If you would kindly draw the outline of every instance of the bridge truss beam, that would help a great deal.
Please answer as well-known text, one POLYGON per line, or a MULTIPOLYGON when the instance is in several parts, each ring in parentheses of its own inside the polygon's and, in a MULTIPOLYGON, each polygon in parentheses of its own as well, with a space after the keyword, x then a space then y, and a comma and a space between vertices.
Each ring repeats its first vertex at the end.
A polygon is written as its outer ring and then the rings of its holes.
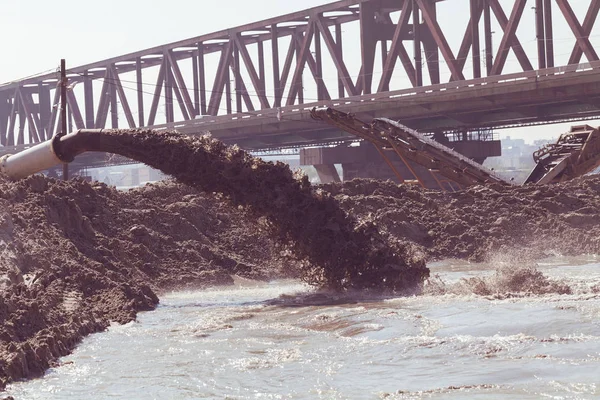
MULTIPOLYGON (((68 115, 70 128, 139 127, 189 120, 206 115, 236 114, 369 94, 442 83, 442 67, 447 68, 452 82, 505 74, 507 57, 512 49, 522 72, 554 66, 552 13, 561 13, 571 30, 576 43, 567 64, 578 64, 584 55, 591 63, 599 58, 589 39, 600 9, 600 0, 591 0, 584 21, 579 21, 568 0, 537 0, 534 21, 524 19, 526 0, 517 0, 505 10, 498 0, 469 0, 470 17, 456 55, 452 50, 437 11, 440 0, 342 0, 330 4, 77 67, 69 70, 68 115), (524 25, 536 27, 537 53, 528 55, 517 35, 518 28, 524 25), (491 43, 493 20, 502 29, 502 38, 494 49, 491 43), (348 41, 361 47, 359 52, 347 51, 348 41), (359 44, 350 37, 353 25, 359 33, 359 44), (326 77, 324 64, 333 65, 334 74, 326 77), (378 50, 381 54, 381 71, 375 71, 378 50), (470 63, 469 74, 464 69, 470 63), (423 50, 428 57, 422 59, 423 50)), ((54 73, 0 85, 0 145, 9 146, 38 142, 50 138, 60 127, 58 77, 54 73)))

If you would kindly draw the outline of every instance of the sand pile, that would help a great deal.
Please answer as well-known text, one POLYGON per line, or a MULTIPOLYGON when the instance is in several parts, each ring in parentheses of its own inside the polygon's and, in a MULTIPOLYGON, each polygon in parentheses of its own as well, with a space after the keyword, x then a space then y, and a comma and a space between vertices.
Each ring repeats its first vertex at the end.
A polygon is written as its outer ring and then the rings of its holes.
POLYGON ((222 193, 231 204, 245 207, 255 218, 263 218, 266 227, 279 242, 288 244, 295 255, 308 262, 302 270, 302 279, 311 284, 336 289, 353 289, 380 288, 400 290, 416 287, 427 275, 424 261, 413 255, 410 248, 399 242, 391 242, 383 239, 374 225, 367 221, 356 222, 353 216, 345 213, 328 193, 312 188, 307 178, 295 176, 284 163, 272 164, 253 157, 238 148, 226 146, 221 142, 207 136, 193 137, 167 132, 159 134, 148 130, 107 130, 96 136, 95 140, 111 146, 103 149, 143 162, 168 174, 185 184, 203 191, 222 193))
POLYGON ((0 388, 11 380, 42 374, 58 356, 67 354, 84 335, 102 330, 112 321, 125 323, 134 319, 138 311, 153 309, 158 302, 157 292, 174 288, 199 287, 232 283, 232 274, 258 279, 279 276, 295 276, 297 263, 279 257, 280 249, 243 210, 228 205, 216 195, 203 193, 180 184, 158 184, 125 193, 118 192, 102 184, 92 185, 79 181, 61 182, 37 176, 15 183, 0 179, 0 359, 0 388))
POLYGON ((503 253, 519 254, 530 259, 538 259, 548 255, 560 254, 567 255, 600 254, 600 177, 584 177, 566 183, 546 186, 506 187, 496 185, 471 187, 464 191, 453 193, 430 191, 418 187, 368 180, 357 180, 340 184, 330 184, 322 187, 332 194, 345 210, 360 219, 374 224, 383 236, 408 241, 416 244, 429 259, 458 258, 476 261, 487 261, 488 257, 503 253))

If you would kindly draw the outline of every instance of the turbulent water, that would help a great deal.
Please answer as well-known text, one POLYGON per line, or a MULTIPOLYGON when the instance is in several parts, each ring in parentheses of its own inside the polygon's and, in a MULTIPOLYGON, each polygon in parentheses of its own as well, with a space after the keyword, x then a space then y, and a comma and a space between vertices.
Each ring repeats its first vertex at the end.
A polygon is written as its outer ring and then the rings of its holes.
POLYGON ((529 398, 600 398, 600 259, 579 257, 548 260, 537 267, 546 276, 569 288, 570 294, 549 293, 541 295, 501 286, 493 265, 444 262, 430 266, 434 277, 426 295, 411 297, 385 298, 346 297, 312 292, 309 288, 294 282, 273 282, 265 284, 238 279, 235 287, 206 291, 173 293, 162 297, 158 310, 140 314, 136 322, 112 327, 106 332, 87 337, 73 354, 60 360, 61 366, 49 370, 43 378, 10 385, 5 393, 19 399, 96 399, 117 398, 140 399, 188 399, 209 398, 232 399, 312 399, 529 398), (473 294, 478 291, 471 277, 494 280, 496 286, 485 296, 473 294))

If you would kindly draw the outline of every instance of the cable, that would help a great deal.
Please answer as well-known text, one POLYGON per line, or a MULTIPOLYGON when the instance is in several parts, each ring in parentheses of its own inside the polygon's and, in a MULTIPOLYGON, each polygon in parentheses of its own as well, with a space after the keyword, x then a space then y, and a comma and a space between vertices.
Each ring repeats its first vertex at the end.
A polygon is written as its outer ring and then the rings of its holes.
MULTIPOLYGON (((289 118, 285 116, 278 115, 278 109, 269 109, 251 112, 249 111, 238 113, 237 114, 256 116, 257 112, 266 116, 272 116, 279 119, 281 121, 295 121, 295 119, 289 118)), ((110 85, 117 86, 117 79, 113 78, 106 78, 105 76, 104 80, 110 85)), ((393 102, 398 101, 395 99, 381 99, 377 101, 381 103, 389 102, 393 102)), ((121 88, 133 91, 138 92, 137 88, 132 88, 121 84, 121 88)), ((303 122, 309 123, 313 123, 316 125, 323 125, 320 122, 311 120, 306 120, 303 122)), ((149 92, 141 90, 141 92, 145 94, 154 96, 154 93, 149 92)), ((227 110, 221 107, 216 110, 228 112, 227 110)), ((162 95, 157 96, 166 100, 166 96, 161 94, 162 95)), ((295 106, 301 107, 304 105, 300 104, 295 106)), ((81 76, 86 76, 82 74, 76 73, 81 76)), ((327 102, 329 100, 322 100, 323 102, 327 102)), ((132 112, 133 115, 137 113, 132 112)), ((158 85, 152 85, 156 87, 158 85)), ((225 92, 219 92, 222 94, 225 92)))
POLYGON ((34 74, 28 76, 13 80, 3 83, 0 84, 0 89, 2 86, 9 85, 14 83, 18 83, 20 82, 28 79, 37 77, 51 72, 56 71, 56 70, 57 69, 53 68, 51 69, 34 74))
MULTIPOLYGON (((428 65, 434 63, 448 65, 447 61, 443 59, 439 59, 435 61, 431 60, 430 56, 439 55, 439 51, 423 51, 423 55, 425 55, 425 60, 421 61, 421 66, 428 65)), ((0 87, 32 78, 54 71, 56 69, 51 69, 1 84, 0 87)), ((600 37, 600 35, 590 35, 586 36, 574 36, 559 38, 554 38, 550 39, 546 38, 544 40, 553 42, 561 40, 571 40, 581 38, 587 38, 600 37)), ((337 79, 357 78, 362 75, 353 75, 349 74, 348 76, 338 76, 337 79)), ((363 76, 371 76, 381 74, 385 71, 374 71, 369 74, 363 74, 363 76)), ((468 56, 457 58, 453 61, 467 61, 470 57, 468 56)), ((248 96, 260 97, 260 95, 248 92, 248 96)), ((523 43, 528 43, 537 42, 537 38, 523 43)), ((319 101, 317 98, 305 98, 305 100, 310 100, 319 101)), ((473 67, 465 64, 464 68, 469 70, 473 67)), ((265 95, 266 98, 274 99, 276 96, 265 95)), ((137 82, 125 80, 121 80, 122 82, 137 83, 137 82)), ((157 86, 155 84, 145 83, 141 83, 145 85, 157 86)), ((505 62, 516 62, 519 60, 508 60, 505 62)), ((210 90, 205 90, 205 92, 212 93, 215 91, 210 90)), ((285 91, 290 89, 286 86, 282 90, 285 91)), ((524 51, 524 48, 521 44, 520 46, 524 51)), ((325 76, 321 78, 325 81, 325 76)), ((220 94, 225 94, 225 92, 220 92, 220 94)), ((567 55, 566 53, 560 55, 567 55)), ((402 66, 404 63, 400 62, 402 66)), ((481 52, 484 53, 485 49, 481 52)), ((395 71, 396 67, 392 70, 395 71)), ((77 74, 81 75, 83 74, 77 73, 77 74)))
MULTIPOLYGON (((294 119, 283 116, 278 117, 278 113, 276 109, 271 108, 261 111, 236 113, 238 114, 255 116, 258 113, 264 114, 266 116, 272 116, 279 119, 281 121, 297 121, 294 119)), ((304 120, 303 122, 322 126, 321 122, 310 119, 308 120, 304 120)), ((398 101, 394 99, 387 100, 383 99, 377 101, 381 103, 398 101)), ((125 89, 132 90, 137 92, 137 89, 121 85, 125 89)), ((112 85, 116 85, 116 80, 110 78, 106 78, 106 79, 115 81, 108 83, 112 85)), ((154 95, 154 93, 146 92, 142 92, 150 95, 154 95)), ((161 95, 158 97, 166 99, 165 95, 161 95)), ((222 108, 217 109, 221 111, 226 111, 226 109, 222 108)), ((296 106, 302 107, 302 105, 298 105, 296 106)))
MULTIPOLYGON (((591 39, 589 38, 600 37, 600 35, 594 35, 580 36, 574 35, 569 37, 557 38, 551 38, 553 39, 544 38, 544 41, 551 41, 553 42, 565 40, 570 40, 584 38, 591 39)), ((50 69, 45 71, 7 82, 0 84, 0 87, 8 84, 17 83, 24 80, 32 78, 54 71, 54 69, 50 69)), ((446 60, 441 59, 436 62, 439 64, 449 64, 446 60)), ((461 61, 466 60, 470 57, 467 56, 465 57, 458 58, 454 61, 461 61)), ((428 63, 432 63, 427 56, 427 53, 438 53, 436 52, 429 52, 425 51, 426 58, 428 63)), ((539 39, 535 38, 523 43, 530 43, 535 42, 539 39)), ((358 77, 358 75, 350 75, 341 78, 354 78, 358 77)), ((368 75, 373 75, 383 73, 383 71, 374 72, 368 75)), ((522 44, 520 47, 523 48, 522 44)))
MULTIPOLYGON (((136 84, 139 82, 119 78, 118 80, 115 78, 105 77, 100 79, 108 80, 110 84, 116 85, 120 81, 122 88, 138 92, 138 89, 123 85, 123 82, 136 84)), ((228 91, 221 91, 205 90, 206 93, 222 95, 227 95, 228 91)), ((304 101, 308 100, 312 102, 329 101, 321 99, 308 97, 304 97, 304 101)), ((246 96, 260 98, 261 95, 246 91, 246 96)), ((142 82, 142 85, 146 86, 150 86, 155 88, 160 85, 142 82)), ((271 100, 275 99, 275 95, 263 94, 264 97, 271 100)), ((506 61, 506 63, 520 63, 519 60, 513 59, 506 61)), ((247 111, 245 112, 240 112, 243 114, 254 115, 254 113, 259 111, 247 111)), ((451 77, 452 73, 448 71, 444 71, 446 78, 451 77)), ((142 90, 141 93, 142 93, 154 96, 154 93, 149 92, 142 90)), ((291 86, 286 86, 283 91, 284 94, 287 90, 289 96, 289 90, 291 86)), ((554 55, 558 57, 571 54, 569 53, 554 55)), ((467 70, 469 70, 472 66, 466 64, 467 70)), ((160 98, 166 99, 166 96, 160 94, 160 98)), ((224 108, 217 108, 221 111, 228 111, 224 108)), ((84 78, 85 75, 81 73, 76 73, 84 78)), ((378 101, 384 102, 387 100, 383 99, 378 101)), ((194 93, 193 88, 190 92, 194 93)), ((164 83, 159 86, 163 87, 164 83)), ((394 68, 395 72, 398 68, 394 68)), ((394 99, 389 101, 395 101, 394 99)))
MULTIPOLYGON (((236 112, 235 114, 240 115, 256 116, 258 114, 262 114, 266 116, 270 116, 277 117, 281 120, 285 121, 290 119, 283 115, 278 115, 278 110, 275 108, 270 108, 261 110, 236 112)), ((103 79, 111 85, 116 86, 119 81, 121 88, 149 95, 154 97, 154 93, 142 90, 140 91, 136 88, 130 87, 122 84, 122 82, 137 84, 139 82, 119 78, 119 79, 108 77, 98 79, 103 79)), ((315 98, 304 97, 304 101, 321 102, 325 103, 330 100, 319 100, 315 98)), ((222 95, 229 93, 226 91, 219 91, 205 90, 206 93, 222 95)), ((397 99, 379 99, 378 102, 382 103, 391 102, 397 102, 397 99)), ((250 97, 259 97, 262 96, 256 93, 246 92, 246 95, 250 97)), ((228 109, 224 107, 218 107, 216 111, 222 111, 229 114, 228 109)), ((157 84, 142 82, 142 85, 147 86, 157 87, 157 84)), ((508 63, 516 63, 520 60, 513 59, 505 61, 508 63)), ((167 95, 159 94, 159 98, 167 100, 167 95)), ((264 94, 264 97, 274 99, 275 95, 270 95, 264 94)), ((452 76, 451 72, 445 71, 445 77, 452 76)), ((290 86, 286 85, 284 92, 287 90, 289 95, 290 86)), ((559 57, 570 53, 555 55, 559 57)), ((85 76, 83 73, 75 73, 81 76, 85 76)), ((140 114, 132 111, 131 115, 140 114)), ((171 99, 173 100, 176 96, 172 94, 171 99)), ((438 64, 445 61, 437 60, 438 64)), ((161 83, 161 93, 164 83, 161 83)), ((174 105, 175 101, 171 101, 170 104, 174 105)), ((394 71, 400 68, 395 66, 394 71)), ((425 52, 425 54, 431 54, 431 52, 425 52)), ((471 67, 467 63, 466 67, 471 67)), ((165 112, 161 110, 160 112, 164 114, 165 112)), ((297 105, 298 107, 302 107, 302 105, 297 105)), ((184 105, 183 108, 187 110, 184 105)))

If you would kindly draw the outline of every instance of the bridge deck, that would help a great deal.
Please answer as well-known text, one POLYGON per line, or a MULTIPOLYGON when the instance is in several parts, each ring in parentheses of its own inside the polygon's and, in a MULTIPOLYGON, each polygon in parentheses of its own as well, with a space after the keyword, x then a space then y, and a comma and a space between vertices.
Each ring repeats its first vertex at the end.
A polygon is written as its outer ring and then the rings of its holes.
POLYGON ((184 133, 193 134, 209 131, 216 137, 228 143, 236 143, 244 148, 254 149, 295 146, 348 140, 350 136, 335 129, 325 128, 311 119, 310 110, 315 107, 332 107, 345 112, 351 112, 357 116, 370 118, 383 117, 396 120, 413 129, 425 131, 504 127, 553 121, 587 119, 600 116, 600 62, 596 62, 441 84, 382 93, 350 97, 337 100, 323 101, 246 113, 211 117, 154 126, 155 129, 176 129, 184 133))
MULTIPOLYGON (((389 118, 421 132, 443 130, 507 127, 522 124, 544 123, 550 121, 591 119, 600 116, 600 60, 596 62, 441 84, 346 98, 222 116, 208 116, 203 118, 153 126, 154 130, 175 129, 183 133, 195 135, 207 132, 229 144, 235 143, 244 149, 253 150, 305 146, 353 140, 353 136, 338 129, 323 125, 311 119, 310 110, 316 107, 332 107, 344 112, 351 112, 359 118, 389 118)), ((29 147, 29 145, 0 148, 0 154, 13 152, 29 147)))

